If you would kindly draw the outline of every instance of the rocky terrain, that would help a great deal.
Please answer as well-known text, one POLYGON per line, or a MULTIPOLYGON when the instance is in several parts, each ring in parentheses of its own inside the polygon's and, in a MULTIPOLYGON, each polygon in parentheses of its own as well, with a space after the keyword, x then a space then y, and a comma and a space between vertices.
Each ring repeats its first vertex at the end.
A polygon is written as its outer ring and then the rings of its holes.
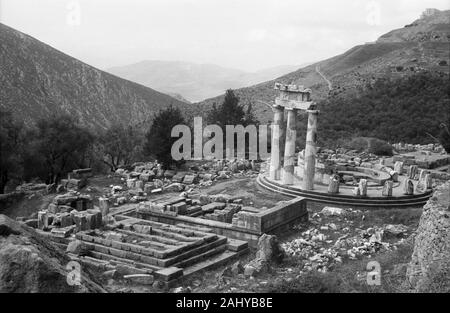
POLYGON ((157 111, 170 105, 182 108, 183 113, 189 113, 190 109, 189 105, 172 97, 135 83, 117 77, 99 70, 73 58, 31 37, 2 24, 0 24, 0 91, 0 108, 12 111, 16 117, 28 124, 33 123, 37 119, 64 112, 79 118, 80 122, 92 129, 104 129, 113 123, 134 124, 143 123, 150 120, 157 111))
POLYGON ((15 221, 4 215, 0 215, 0 292, 5 293, 17 292, 20 293, 40 292, 49 293, 56 292, 60 293, 77 292, 104 292, 103 288, 92 280, 88 272, 83 272, 81 278, 81 284, 72 286, 67 283, 67 271, 66 267, 70 260, 64 253, 47 239, 38 234, 35 230, 21 223, 15 221))
POLYGON ((413 290, 420 292, 450 292, 450 285, 448 279, 450 275, 450 248, 449 244, 450 240, 450 182, 448 182, 439 187, 432 198, 428 202, 424 208, 416 234, 414 241, 414 250, 411 261, 408 266, 407 277, 408 282, 413 290))
MULTIPOLYGON (((419 19, 401 29, 395 30, 380 37, 378 41, 357 46, 340 55, 328 59, 305 67, 276 79, 276 82, 299 84, 314 90, 314 100, 320 100, 331 94, 340 94, 350 92, 373 81, 377 78, 384 77, 396 77, 408 75, 423 71, 449 72, 450 58, 448 52, 450 48, 450 11, 442 11, 435 15, 419 19)), ((261 102, 272 103, 276 95, 274 88, 275 79, 258 85, 236 90, 236 94, 240 97, 244 104, 251 102, 258 118, 262 122, 271 121, 273 115, 269 107, 261 102)), ((199 105, 207 109, 215 102, 220 103, 223 99, 223 95, 202 101, 199 105)))
MULTIPOLYGON (((79 241, 73 241, 67 246, 60 244, 70 238, 45 238, 41 230, 36 231, 27 226, 41 223, 42 210, 74 210, 69 213, 58 213, 62 216, 101 212, 106 197, 111 205, 111 212, 124 212, 138 206, 137 201, 165 201, 182 196, 201 200, 206 197, 219 201, 232 200, 248 210, 261 210, 281 203, 289 198, 262 189, 256 182, 251 163, 188 164, 180 173, 161 173, 157 166, 153 172, 145 169, 148 164, 138 164, 130 171, 122 169, 113 175, 89 177, 83 185, 76 183, 78 191, 65 191, 60 185, 55 191, 44 184, 27 184, 19 186, 16 192, 22 192, 22 197, 6 205, 2 212, 22 222, 17 222, 4 216, 0 216, 0 291, 18 291, 99 292, 105 290, 109 292, 335 292, 382 292, 439 291, 448 290, 448 230, 449 181, 444 184, 437 179, 438 190, 424 208, 374 209, 343 207, 313 203, 308 203, 309 220, 292 226, 276 236, 262 235, 255 250, 222 266, 193 274, 175 285, 162 287, 156 281, 140 281, 146 274, 130 274, 130 267, 109 264, 107 270, 92 266, 85 267, 83 284, 76 288, 67 285, 65 264, 75 255, 82 255, 79 241), (370 272, 369 263, 375 261, 380 264, 381 285, 367 285, 367 278, 370 272), (93 208, 77 212, 62 200, 76 202, 93 208), (142 180, 173 175, 172 179, 160 178, 144 184, 142 180), (56 239, 59 244, 51 243, 56 239)), ((46 213, 54 218, 47 235, 63 235, 55 225, 64 221, 58 219, 58 214, 46 213)), ((69 185, 77 179, 64 180, 69 185)), ((97 229, 88 234, 102 234, 97 229)), ((203 219, 215 221, 206 214, 203 219)), ((81 225, 68 226, 72 230, 81 225)))

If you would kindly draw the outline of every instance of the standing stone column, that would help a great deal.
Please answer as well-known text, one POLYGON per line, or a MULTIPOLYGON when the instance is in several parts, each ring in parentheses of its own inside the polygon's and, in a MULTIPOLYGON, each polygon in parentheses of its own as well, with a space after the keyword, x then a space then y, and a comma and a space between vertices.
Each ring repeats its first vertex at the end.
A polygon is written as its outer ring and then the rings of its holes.
POLYGON ((315 110, 308 110, 308 124, 306 140, 304 169, 303 186, 303 190, 313 190, 314 188, 315 162, 316 156, 317 126, 317 119, 319 111, 315 110))
POLYGON ((275 106, 273 110, 274 110, 274 117, 272 131, 271 153, 270 174, 270 179, 279 180, 280 178, 281 165, 280 160, 280 148, 281 138, 283 134, 283 126, 282 128, 284 113, 283 108, 279 106, 275 106))
POLYGON ((413 181, 409 178, 405 180, 403 188, 404 188, 404 194, 407 195, 413 195, 414 193, 414 188, 413 181))
POLYGON ((409 169, 408 167, 408 172, 407 174, 409 179, 415 179, 417 175, 418 171, 418 169, 417 165, 410 165, 409 169))
POLYGON ((287 118, 286 137, 285 147, 283 172, 282 179, 282 183, 288 185, 292 185, 294 180, 294 175, 295 153, 296 131, 295 127, 296 125, 296 118, 297 110, 293 109, 287 109, 287 118))

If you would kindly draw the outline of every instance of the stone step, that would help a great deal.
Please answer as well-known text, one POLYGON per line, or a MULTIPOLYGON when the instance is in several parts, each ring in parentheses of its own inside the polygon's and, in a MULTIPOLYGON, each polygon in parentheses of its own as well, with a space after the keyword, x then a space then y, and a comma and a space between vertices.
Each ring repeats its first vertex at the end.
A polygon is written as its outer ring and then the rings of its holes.
POLYGON ((193 213, 192 213, 187 216, 192 217, 196 217, 201 216, 203 215, 203 211, 200 210, 200 211, 193 213))
POLYGON ((132 231, 124 230, 115 230, 118 232, 129 235, 138 236, 142 238, 144 238, 150 241, 154 242, 155 246, 159 246, 162 248, 167 249, 175 247, 181 245, 180 241, 176 240, 169 239, 161 236, 146 234, 132 231))
POLYGON ((173 264, 173 266, 181 268, 184 268, 190 266, 194 264, 202 261, 209 257, 225 251, 227 248, 227 246, 228 245, 224 244, 219 246, 202 253, 189 258, 177 263, 173 264))
POLYGON ((114 266, 110 265, 108 262, 96 259, 97 258, 87 257, 80 257, 75 259, 83 265, 86 266, 90 266, 95 268, 96 270, 101 271, 113 270, 114 268, 114 266))
POLYGON ((124 259, 128 259, 132 260, 136 262, 147 264, 159 267, 165 267, 165 264, 163 260, 158 258, 129 251, 126 251, 110 247, 104 246, 100 244, 89 243, 88 246, 93 250, 101 253, 110 255, 124 259))
POLYGON ((234 239, 228 239, 227 245, 228 249, 229 250, 237 252, 237 251, 241 251, 247 249, 248 249, 248 243, 249 242, 240 240, 234 239))
POLYGON ((183 269, 183 275, 184 273, 183 279, 195 273, 206 270, 210 270, 216 268, 225 264, 232 260, 233 260, 244 254, 248 253, 249 249, 248 248, 238 252, 230 251, 225 251, 208 259, 193 265, 187 267, 183 269))
POLYGON ((190 225, 182 223, 177 223, 176 226, 189 229, 195 230, 207 233, 213 233, 213 230, 211 228, 201 227, 203 226, 190 225))
POLYGON ((207 232, 196 230, 187 229, 182 227, 178 227, 177 225, 165 224, 163 223, 146 220, 139 220, 139 222, 135 222, 132 224, 136 224, 144 226, 151 226, 153 231, 153 229, 157 230, 168 231, 175 233, 181 234, 186 236, 189 237, 195 236, 196 237, 204 237, 210 235, 210 232, 207 232))
POLYGON ((214 241, 189 250, 185 252, 168 259, 166 259, 167 263, 169 266, 182 261, 209 251, 219 246, 223 245, 227 243, 227 238, 225 237, 219 237, 218 239, 214 241))
MULTIPOLYGON (((173 232, 159 229, 152 229, 152 233, 154 233, 156 234, 164 237, 165 236, 169 238, 175 239, 181 241, 188 242, 192 242, 197 241, 200 239, 202 239, 202 237, 189 237, 182 235, 174 233, 173 232)), ((214 240, 216 238, 211 238, 211 240, 214 240)), ((208 237, 214 237, 212 236, 214 235, 210 236, 208 237)))
POLYGON ((59 248, 64 251, 66 250, 68 245, 63 243, 55 242, 52 243, 57 246, 59 248))
POLYGON ((92 236, 82 233, 77 233, 76 238, 88 244, 93 243, 107 247, 109 247, 126 252, 132 252, 136 254, 140 254, 153 257, 160 258, 165 258, 167 255, 167 250, 163 250, 159 249, 159 250, 141 246, 136 244, 127 243, 114 240, 107 239, 97 236, 92 236))
POLYGON ((92 251, 89 253, 93 256, 91 257, 100 260, 109 261, 110 265, 114 265, 114 262, 125 264, 129 265, 138 269, 144 269, 148 271, 157 271, 161 269, 162 269, 162 267, 146 264, 140 262, 134 261, 127 259, 96 251, 92 251))
POLYGON ((375 208, 400 207, 410 207, 423 206, 427 201, 431 195, 431 192, 427 192, 423 194, 417 194, 410 196, 388 197, 374 197, 358 198, 347 195, 333 195, 323 194, 312 191, 306 191, 287 186, 280 185, 269 181, 260 175, 257 180, 258 184, 271 191, 293 197, 304 197, 310 200, 322 203, 360 207, 375 208))

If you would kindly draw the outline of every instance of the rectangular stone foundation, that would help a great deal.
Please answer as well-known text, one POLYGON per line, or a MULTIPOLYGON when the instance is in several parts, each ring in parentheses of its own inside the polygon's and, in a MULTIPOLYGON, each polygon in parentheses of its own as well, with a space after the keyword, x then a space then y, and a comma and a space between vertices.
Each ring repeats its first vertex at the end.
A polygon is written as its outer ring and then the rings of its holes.
POLYGON ((303 222, 308 220, 307 202, 305 198, 299 197, 292 200, 281 203, 272 208, 255 213, 241 211, 234 216, 233 224, 181 215, 175 216, 169 215, 162 212, 151 212, 135 211, 131 212, 126 215, 116 215, 116 219, 126 219, 130 217, 173 225, 182 224, 200 227, 206 227, 218 235, 224 236, 229 238, 247 241, 251 247, 256 247, 259 237, 264 233, 277 233, 286 229, 292 225, 299 222, 303 222))

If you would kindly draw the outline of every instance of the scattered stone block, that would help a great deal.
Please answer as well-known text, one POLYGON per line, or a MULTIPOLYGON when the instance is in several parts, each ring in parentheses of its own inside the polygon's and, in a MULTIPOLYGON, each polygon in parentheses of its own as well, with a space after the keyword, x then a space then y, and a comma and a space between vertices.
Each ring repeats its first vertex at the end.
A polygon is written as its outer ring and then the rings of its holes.
POLYGON ((325 215, 326 216, 341 216, 345 214, 345 210, 341 208, 331 207, 325 207, 321 210, 321 214, 325 215))
POLYGON ((143 188, 144 193, 148 194, 152 193, 151 192, 155 187, 154 188, 154 183, 152 182, 148 183, 147 182, 144 186, 144 190, 143 188))
POLYGON ((227 204, 218 202, 214 202, 203 206, 202 207, 202 211, 205 213, 211 213, 215 211, 213 210, 221 210, 225 208, 227 204))
POLYGON ((404 194, 407 195, 413 195, 414 193, 414 185, 412 180, 410 179, 406 179, 408 180, 405 180, 403 188, 404 188, 404 194))
POLYGON ((107 198, 100 197, 99 200, 99 205, 100 211, 101 211, 103 216, 105 216, 109 214, 110 204, 109 199, 107 198))
POLYGON ((179 268, 175 267, 167 267, 169 268, 165 268, 154 273, 157 278, 159 279, 167 282, 180 277, 183 276, 183 270, 179 268))
POLYGON ((386 181, 383 187, 382 191, 382 195, 387 197, 391 197, 392 196, 393 186, 393 182, 391 181, 386 181))
POLYGON ((154 181, 154 187, 157 188, 163 188, 164 184, 162 180, 156 179, 154 181))
POLYGON ((131 274, 129 275, 123 275, 124 279, 136 284, 147 285, 152 285, 154 282, 154 276, 149 274, 131 274))
POLYGON ((54 236, 62 238, 66 238, 70 236, 73 232, 75 228, 75 225, 71 225, 71 226, 57 228, 53 228, 51 231, 51 232, 54 236))
POLYGON ((63 213, 61 214, 60 215, 61 223, 61 227, 64 228, 73 225, 73 220, 71 214, 67 213, 63 213))
POLYGON ((127 184, 127 188, 131 189, 135 187, 135 185, 136 179, 127 179, 126 184, 127 184))
POLYGON ((328 193, 332 194, 336 194, 339 193, 339 179, 335 177, 334 177, 331 179, 330 180, 328 188, 328 193))
POLYGON ((185 214, 186 212, 187 207, 185 202, 178 202, 180 203, 173 204, 172 207, 173 211, 177 213, 178 214, 185 214))
POLYGON ((185 175, 184 180, 183 178, 183 183, 186 184, 193 184, 197 182, 197 175, 185 175))
POLYGON ((403 167, 404 163, 400 161, 396 161, 398 162, 395 162, 394 167, 394 171, 395 171, 400 175, 404 174, 403 173, 403 167))
POLYGON ((177 174, 173 176, 172 181, 176 182, 181 183, 183 182, 184 178, 186 175, 186 173, 179 172, 178 174, 177 172, 177 174))
POLYGON ((144 184, 144 182, 140 180, 137 180, 135 183, 135 189, 138 189, 143 190, 144 184))
POLYGON ((164 173, 164 178, 171 179, 176 175, 176 171, 170 170, 166 170, 164 173))

